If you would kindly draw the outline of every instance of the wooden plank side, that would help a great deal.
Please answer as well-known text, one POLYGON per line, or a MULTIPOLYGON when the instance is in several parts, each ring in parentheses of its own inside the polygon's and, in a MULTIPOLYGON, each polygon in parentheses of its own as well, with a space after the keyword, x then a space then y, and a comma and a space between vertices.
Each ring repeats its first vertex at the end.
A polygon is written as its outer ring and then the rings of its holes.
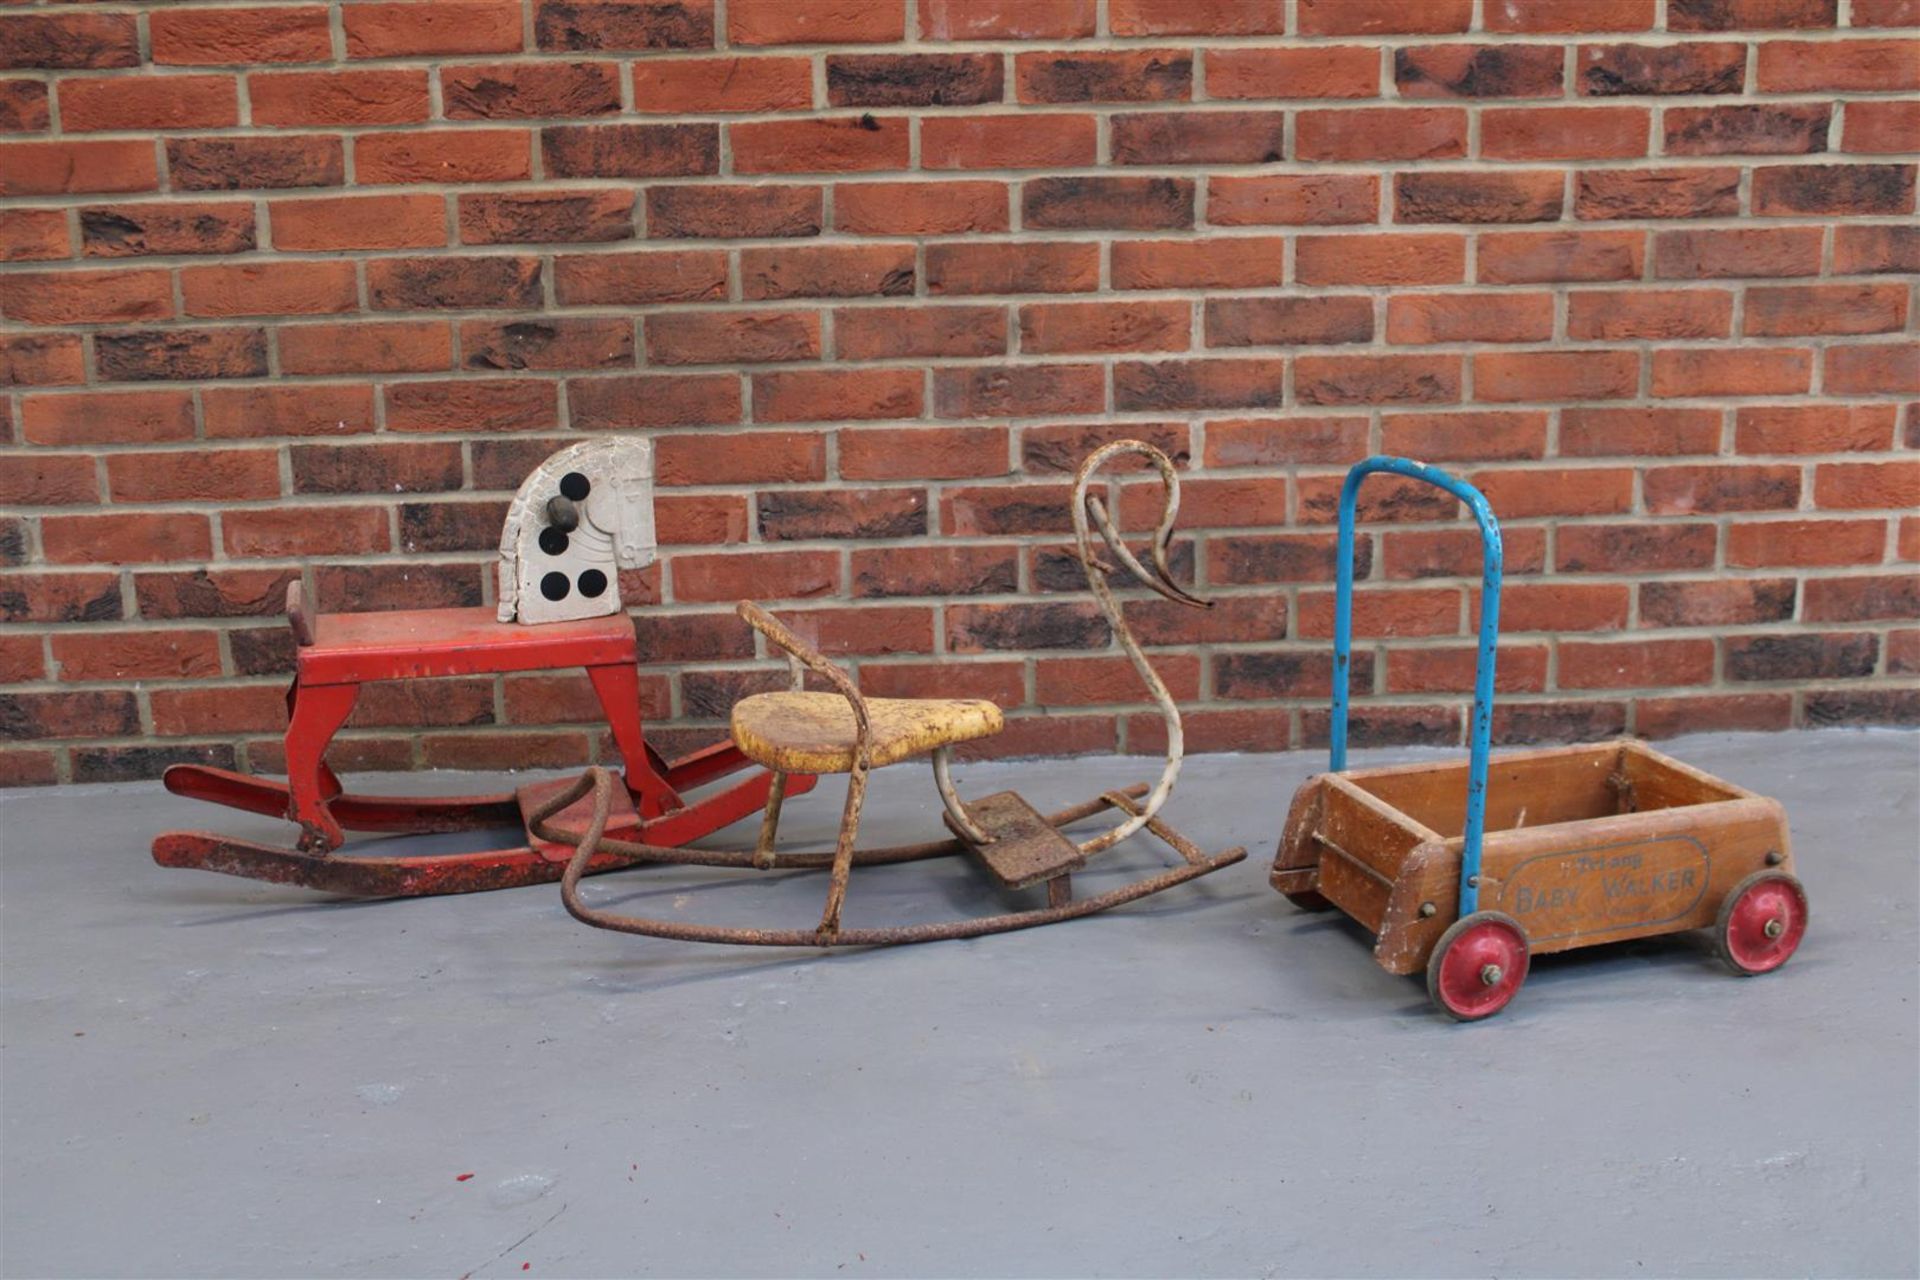
MULTIPOLYGON (((1487 832, 1600 818, 1618 811, 1618 792, 1609 781, 1620 765, 1621 743, 1603 743, 1564 749, 1496 755, 1490 760, 1486 815, 1487 832)), ((1354 776, 1351 782, 1444 837, 1458 837, 1464 831, 1469 772, 1466 762, 1451 762, 1421 770, 1400 770, 1370 778, 1354 776)))
POLYGON ((1391 882, 1376 871, 1336 849, 1329 849, 1321 861, 1317 889, 1326 898, 1363 926, 1377 934, 1384 919, 1391 882))
POLYGON ((1364 791, 1340 775, 1328 775, 1317 840, 1331 851, 1341 852, 1389 880, 1396 876, 1406 855, 1424 839, 1438 839, 1437 835, 1364 791))
POLYGON ((1326 788, 1324 775, 1315 775, 1302 784, 1295 793, 1279 840, 1270 874, 1270 883, 1275 890, 1284 893, 1305 893, 1314 890, 1321 851, 1314 834, 1320 824, 1326 788))

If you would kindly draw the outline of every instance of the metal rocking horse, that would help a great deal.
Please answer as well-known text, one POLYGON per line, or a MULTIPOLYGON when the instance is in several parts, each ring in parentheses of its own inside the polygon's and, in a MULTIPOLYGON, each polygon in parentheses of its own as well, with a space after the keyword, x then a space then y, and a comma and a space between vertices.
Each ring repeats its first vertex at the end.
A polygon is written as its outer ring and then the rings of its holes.
POLYGON ((1210 856, 1156 816, 1173 791, 1184 752, 1180 711, 1129 629, 1091 535, 1096 525, 1106 548, 1133 577, 1168 600, 1203 609, 1210 604, 1174 584, 1166 559, 1179 500, 1178 476, 1165 452, 1131 439, 1103 446, 1083 462, 1071 493, 1078 558, 1100 609, 1158 705, 1167 728, 1166 764, 1156 784, 1109 791, 1086 803, 1043 816, 1012 790, 967 803, 955 792, 949 773, 949 751, 958 743, 990 736, 1002 729, 1001 711, 989 701, 865 698, 849 676, 759 606, 742 601, 739 616, 788 658, 792 690, 749 696, 732 708, 733 748, 773 774, 754 850, 700 850, 615 838, 606 833, 617 795, 614 776, 597 767, 526 814, 529 831, 545 844, 575 847, 562 878, 563 901, 573 917, 599 928, 676 940, 778 946, 877 946, 964 938, 1037 926, 1105 911, 1234 864, 1246 855, 1238 847, 1210 856), (582 875, 622 864, 668 864, 767 870, 828 869, 826 905, 817 926, 761 929, 622 915, 588 904, 579 894, 582 875), (852 868, 953 856, 972 854, 996 884, 1007 891, 1046 885, 1046 906, 984 917, 892 927, 843 927, 841 916, 852 868), (855 848, 870 770, 928 754, 952 839, 890 848, 855 848), (1130 551, 1091 484, 1103 465, 1125 454, 1148 458, 1157 468, 1164 487, 1163 509, 1149 547, 1151 572, 1130 551), (832 850, 782 854, 774 849, 788 778, 843 772, 850 777, 836 845, 832 850), (1071 892, 1071 873, 1144 828, 1181 856, 1181 865, 1109 891, 1076 901, 1071 892), (1120 823, 1085 840, 1073 841, 1060 828, 1106 810, 1124 815, 1120 823), (810 671, 833 689, 808 693, 801 685, 810 671), (584 830, 555 820, 587 813, 584 830))

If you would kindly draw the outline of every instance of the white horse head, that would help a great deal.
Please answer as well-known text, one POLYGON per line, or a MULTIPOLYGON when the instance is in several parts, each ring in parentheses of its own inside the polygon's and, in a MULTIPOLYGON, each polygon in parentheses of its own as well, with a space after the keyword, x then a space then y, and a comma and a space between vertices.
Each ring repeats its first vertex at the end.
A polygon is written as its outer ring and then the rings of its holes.
POLYGON ((606 437, 575 444, 552 455, 527 478, 511 503, 501 534, 498 573, 498 620, 535 624, 607 615, 621 611, 618 570, 644 567, 657 559, 653 501, 653 452, 650 440, 606 437))

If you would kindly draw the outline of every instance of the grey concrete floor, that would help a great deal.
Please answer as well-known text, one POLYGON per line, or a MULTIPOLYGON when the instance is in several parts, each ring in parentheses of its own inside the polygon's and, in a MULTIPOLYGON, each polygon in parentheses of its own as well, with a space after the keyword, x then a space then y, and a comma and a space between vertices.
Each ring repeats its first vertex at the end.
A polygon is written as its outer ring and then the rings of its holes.
MULTIPOLYGON (((1899 1275, 1920 1271, 1920 976, 1915 918, 1920 736, 1885 731, 1689 738, 1667 745, 1679 757, 1786 802, 1814 925, 1791 965, 1753 981, 1726 976, 1697 934, 1546 957, 1505 1015, 1466 1027, 1432 1014, 1418 983, 1379 971, 1354 926, 1293 911, 1263 879, 1286 802, 1319 755, 1194 759, 1168 814, 1209 848, 1247 844, 1246 864, 1100 918, 971 942, 842 955, 705 948, 591 931, 566 917, 553 886, 458 898, 361 904, 149 863, 147 841, 168 826, 281 838, 282 825, 169 797, 150 784, 7 794, 0 801, 1 1270, 10 1276, 973 1275, 1899 1275)), ((695 872, 645 871, 594 880, 590 895, 634 909, 786 924, 818 913, 818 877, 753 877, 711 890, 695 872)), ((998 905, 966 865, 878 869, 854 878, 848 923, 941 916, 998 905)), ((959 780, 970 795, 1014 783, 1044 807, 1153 773, 1153 762, 1094 760, 968 767, 959 780)), ((919 769, 877 775, 865 830, 875 843, 929 838, 938 828, 933 790, 919 769)), ((838 800, 829 784, 789 807, 795 837, 830 833, 838 800)), ((367 779, 373 788, 473 790, 458 776, 367 779)), ((1154 854, 1122 847, 1122 871, 1154 854)))

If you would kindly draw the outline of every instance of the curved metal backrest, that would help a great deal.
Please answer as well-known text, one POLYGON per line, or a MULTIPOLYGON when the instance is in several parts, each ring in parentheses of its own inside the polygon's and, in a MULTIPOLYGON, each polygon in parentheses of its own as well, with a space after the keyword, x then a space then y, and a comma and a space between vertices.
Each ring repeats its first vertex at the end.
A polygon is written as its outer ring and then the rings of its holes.
POLYGON ((1330 740, 1330 770, 1337 773, 1346 767, 1356 509, 1359 486, 1368 475, 1385 472, 1423 481, 1453 494, 1469 507, 1480 529, 1483 547, 1482 598, 1470 739, 1469 784, 1463 842, 1459 913, 1463 917, 1476 911, 1483 839, 1503 555, 1499 523, 1483 495, 1473 486, 1437 468, 1404 458, 1376 455, 1351 468, 1341 491, 1338 518, 1337 586, 1330 740))

